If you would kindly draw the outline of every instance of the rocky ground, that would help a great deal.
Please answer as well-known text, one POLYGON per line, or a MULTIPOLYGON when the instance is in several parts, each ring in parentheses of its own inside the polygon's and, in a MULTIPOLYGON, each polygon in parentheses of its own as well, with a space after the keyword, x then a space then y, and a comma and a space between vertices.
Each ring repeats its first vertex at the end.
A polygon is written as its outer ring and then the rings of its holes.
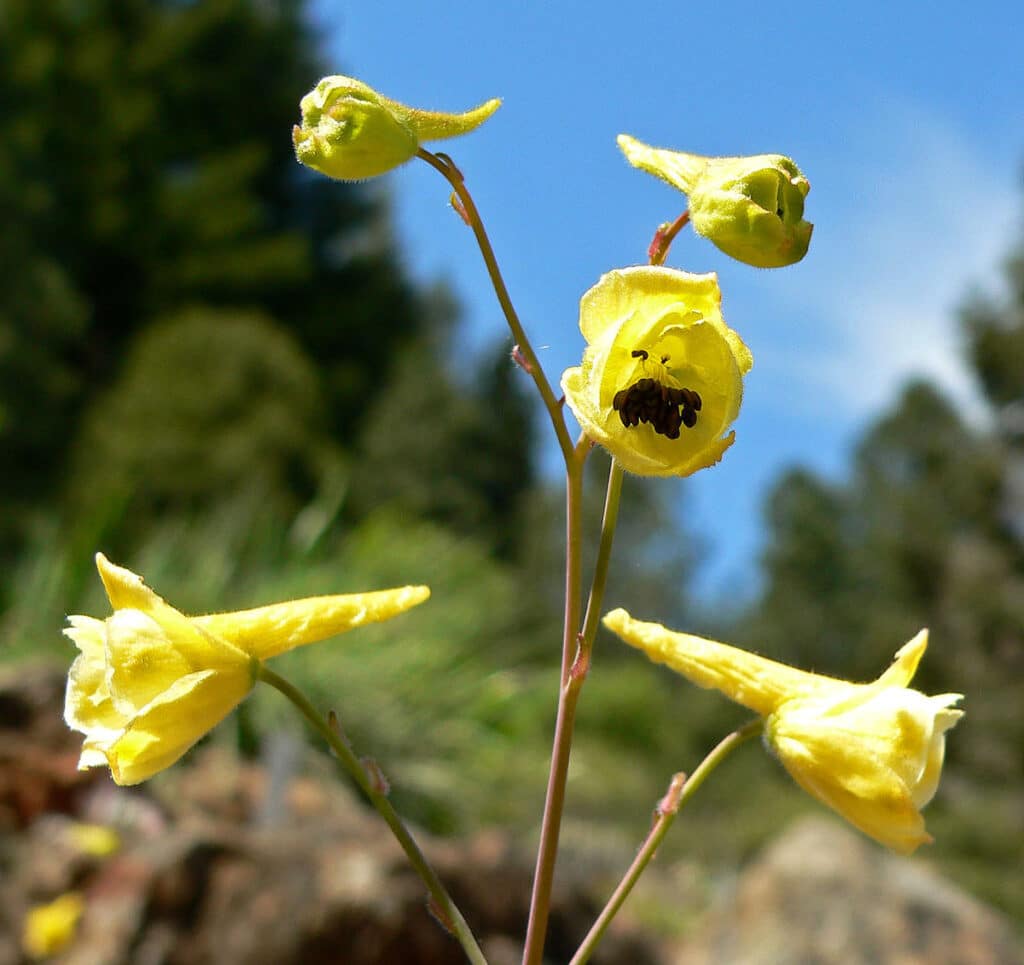
MULTIPOLYGON (((104 773, 76 771, 78 740, 61 722, 63 677, 50 668, 0 674, 0 965, 28 962, 22 940, 27 910, 71 891, 82 894, 83 911, 72 941, 49 960, 67 965, 415 965, 462 963, 461 951, 429 915, 419 882, 377 817, 335 781, 297 775, 283 763, 290 751, 272 752, 266 766, 245 765, 214 747, 200 752, 158 789, 117 789, 104 773), (113 828, 120 844, 113 850, 82 836, 82 822, 113 828)), ((719 889, 714 903, 683 939, 653 936, 627 914, 594 961, 608 965, 788 965, 888 963, 900 965, 1012 965, 1024 960, 1009 923, 918 863, 895 857, 823 816, 797 824, 719 889)), ((434 841, 418 837, 495 965, 518 962, 533 860, 497 833, 483 833, 467 841, 434 841)), ((551 963, 565 963, 595 916, 600 898, 591 867, 563 858, 547 950, 551 963)), ((659 866, 641 902, 662 901, 661 917, 672 916, 673 870, 659 866)))

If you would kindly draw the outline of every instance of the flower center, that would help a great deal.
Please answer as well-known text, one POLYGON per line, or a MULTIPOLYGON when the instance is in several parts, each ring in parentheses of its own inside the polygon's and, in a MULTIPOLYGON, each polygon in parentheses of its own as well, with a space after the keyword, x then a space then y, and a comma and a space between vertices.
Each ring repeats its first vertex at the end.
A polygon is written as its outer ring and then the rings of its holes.
MULTIPOLYGON (((650 424, 656 433, 664 435, 671 440, 679 438, 681 425, 691 429, 696 425, 698 413, 703 405, 700 395, 694 390, 669 386, 654 378, 645 377, 615 394, 612 403, 613 409, 618 412, 623 425, 627 428, 636 426, 642 422, 650 424)), ((632 351, 632 357, 647 360, 648 354, 644 349, 632 351)), ((667 357, 661 360, 663 367, 667 357)))

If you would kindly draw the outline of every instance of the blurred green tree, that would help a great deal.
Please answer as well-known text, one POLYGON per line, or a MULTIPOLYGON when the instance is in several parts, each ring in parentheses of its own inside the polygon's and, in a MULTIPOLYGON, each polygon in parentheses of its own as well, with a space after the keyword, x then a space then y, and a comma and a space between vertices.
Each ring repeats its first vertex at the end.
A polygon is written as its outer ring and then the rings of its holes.
POLYGON ((0 485, 0 536, 17 534, 28 506, 42 504, 60 489, 82 418, 115 377, 130 341, 151 322, 193 304, 260 310, 288 330, 320 365, 326 428, 343 444, 352 443, 374 389, 388 377, 399 347, 424 325, 417 294, 396 261, 382 196, 364 187, 332 183, 303 171, 294 161, 288 134, 301 96, 324 71, 299 1, 211 0, 200 4, 147 0, 0 0, 0 201, 6 221, 1 255, 8 270, 0 296, 0 445, 6 470, 0 485))
POLYGON ((264 515, 289 519, 313 498, 342 455, 326 436, 316 368, 292 337, 263 314, 201 307, 183 311, 147 326, 132 342, 119 376, 88 410, 73 456, 70 493, 77 515, 103 514, 108 508, 126 505, 146 520, 176 512, 224 506, 239 499, 259 501, 264 515))
POLYGON ((429 342, 410 343, 398 360, 395 381, 376 394, 359 443, 360 460, 353 467, 352 511, 357 518, 384 504, 417 518, 433 520, 464 535, 475 534, 501 559, 514 559, 520 550, 526 498, 535 475, 534 456, 535 442, 532 388, 512 362, 508 347, 503 342, 473 366, 474 373, 466 380, 464 364, 454 380, 445 377, 441 354, 429 342))

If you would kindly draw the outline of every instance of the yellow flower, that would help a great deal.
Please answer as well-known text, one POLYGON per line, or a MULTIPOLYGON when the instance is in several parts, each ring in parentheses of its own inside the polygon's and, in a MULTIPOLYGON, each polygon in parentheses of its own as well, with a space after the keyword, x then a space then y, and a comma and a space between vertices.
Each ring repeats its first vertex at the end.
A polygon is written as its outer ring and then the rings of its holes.
POLYGON ((898 651, 891 666, 874 683, 858 684, 799 670, 721 643, 667 630, 662 625, 634 620, 620 608, 606 615, 603 623, 626 642, 646 652, 652 660, 666 664, 700 687, 714 688, 765 718, 765 741, 799 786, 871 837, 901 854, 911 854, 920 844, 932 841, 920 812, 936 793, 944 756, 945 734, 963 714, 953 706, 963 698, 958 694, 929 695, 907 688, 928 645, 925 629, 898 651))
POLYGON ((662 178, 688 195, 690 219, 696 232, 706 237, 730 257, 756 267, 773 268, 793 264, 803 258, 809 246, 813 225, 803 219, 804 200, 811 186, 792 159, 779 155, 715 158, 651 147, 627 135, 619 135, 618 144, 632 165, 662 178))
POLYGON ((70 891, 47 904, 32 906, 26 915, 22 937, 22 949, 29 958, 41 959, 56 954, 66 948, 73 939, 84 908, 84 903, 80 894, 70 891))
POLYGON ((302 123, 293 127, 293 142, 297 158, 302 163, 332 178, 343 180, 359 180, 380 175, 412 159, 422 142, 453 137, 472 131, 496 111, 502 101, 493 99, 468 112, 457 114, 425 111, 408 107, 383 96, 362 82, 345 76, 335 75, 323 78, 300 102, 302 123))
POLYGON ((224 718, 253 688, 260 662, 295 647, 330 637, 362 624, 386 620, 427 599, 429 588, 414 586, 368 593, 309 598, 243 611, 188 618, 158 597, 136 574, 110 563, 101 553, 95 560, 114 613, 104 621, 85 616, 69 616, 70 627, 64 631, 81 651, 69 671, 64 718, 71 728, 86 734, 78 769, 108 765, 117 784, 137 784, 174 763, 200 738, 224 718))
POLYGON ((752 366, 752 356, 738 335, 723 322, 720 309, 721 295, 715 274, 696 275, 662 267, 645 266, 609 271, 581 298, 579 326, 588 344, 580 367, 567 368, 561 382, 567 402, 587 436, 606 448, 628 472, 650 476, 685 476, 716 463, 734 439, 734 432, 723 435, 739 413, 745 375, 752 366))

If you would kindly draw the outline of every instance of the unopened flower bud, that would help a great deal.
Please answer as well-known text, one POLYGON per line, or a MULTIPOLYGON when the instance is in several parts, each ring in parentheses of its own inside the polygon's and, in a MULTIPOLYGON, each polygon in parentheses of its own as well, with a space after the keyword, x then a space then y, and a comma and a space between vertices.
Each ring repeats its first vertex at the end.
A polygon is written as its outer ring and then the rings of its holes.
POLYGON ((792 159, 779 155, 760 155, 745 157, 711 157, 651 147, 627 135, 619 135, 618 144, 632 165, 656 175, 688 195, 690 220, 696 232, 706 237, 724 252, 737 260, 761 268, 783 267, 801 260, 807 252, 813 225, 803 219, 804 200, 811 186, 792 159))
POLYGON ((458 114, 424 111, 408 107, 383 96, 362 82, 345 76, 333 75, 322 79, 300 102, 302 123, 293 127, 293 142, 297 158, 302 163, 330 177, 341 180, 359 180, 380 175, 412 159, 422 142, 453 137, 472 131, 496 111, 501 102, 495 98, 468 112, 458 114))

